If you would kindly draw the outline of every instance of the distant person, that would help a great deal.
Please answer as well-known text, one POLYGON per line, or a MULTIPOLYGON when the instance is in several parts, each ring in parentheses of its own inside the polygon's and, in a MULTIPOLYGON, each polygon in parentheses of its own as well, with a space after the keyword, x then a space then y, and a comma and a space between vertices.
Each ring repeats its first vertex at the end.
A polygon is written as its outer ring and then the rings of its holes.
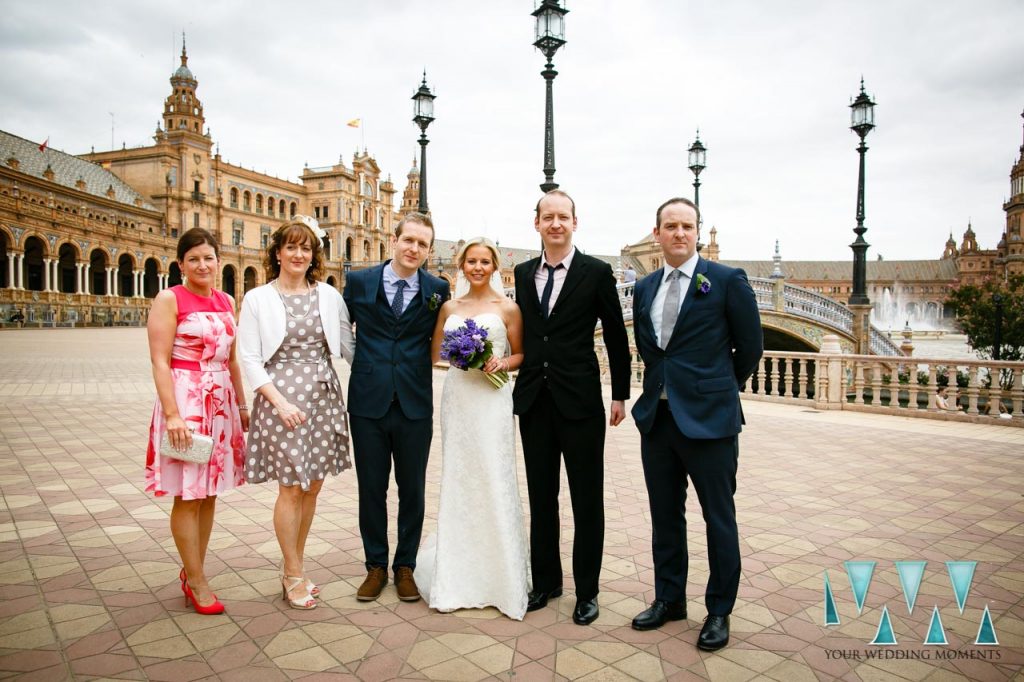
POLYGON ((265 256, 272 281, 245 294, 239 324, 238 349, 248 382, 255 394, 252 419, 246 452, 245 474, 249 483, 278 482, 278 494, 274 509, 274 527, 283 558, 280 577, 283 597, 293 609, 315 609, 320 590, 304 573, 304 551, 316 508, 317 499, 327 475, 337 475, 352 466, 348 421, 339 379, 331 363, 331 356, 343 356, 351 363, 354 339, 346 305, 337 289, 321 281, 326 255, 322 246, 323 231, 313 218, 298 215, 272 233, 265 256))
POLYGON ((200 615, 217 615, 225 610, 210 587, 203 568, 213 524, 217 495, 243 484, 243 434, 249 425, 240 369, 234 353, 235 325, 233 297, 213 288, 219 269, 219 246, 211 232, 194 227, 183 234, 177 244, 177 260, 184 282, 158 293, 153 302, 147 326, 152 367, 157 396, 150 427, 146 466, 146 491, 158 496, 172 495, 174 499, 170 517, 171 532, 184 566, 179 575, 184 596, 200 615), (180 451, 192 448, 192 432, 212 437, 214 446, 208 463, 199 464, 165 456, 160 451, 165 432, 171 447, 180 451))
POLYGON ((665 266, 637 283, 634 295, 634 324, 636 344, 645 365, 643 391, 631 411, 641 436, 641 455, 651 511, 655 598, 651 606, 633 619, 632 627, 640 631, 659 628, 668 620, 685 620, 688 564, 685 511, 688 480, 692 481, 706 525, 709 573, 705 594, 706 618, 696 643, 699 650, 716 651, 729 642, 729 618, 737 597, 742 565, 734 499, 738 464, 738 435, 744 423, 739 391, 755 369, 763 352, 763 336, 756 298, 744 272, 698 256, 699 210, 689 199, 672 198, 658 208, 652 235, 663 251, 665 266))
POLYGON ((958 391, 954 390, 953 395, 949 396, 948 386, 941 386, 937 389, 936 404, 940 410, 951 411, 955 412, 960 410, 957 399, 958 395, 958 391))
POLYGON ((9 319, 10 322, 17 323, 20 325, 24 323, 25 319, 25 316, 21 309, 16 309, 11 315, 9 319))

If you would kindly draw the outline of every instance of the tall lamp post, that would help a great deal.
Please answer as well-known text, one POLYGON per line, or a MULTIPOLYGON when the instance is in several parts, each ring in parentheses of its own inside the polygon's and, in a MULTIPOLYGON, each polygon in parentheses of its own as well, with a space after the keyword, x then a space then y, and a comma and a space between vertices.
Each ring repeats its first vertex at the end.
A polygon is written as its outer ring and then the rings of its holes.
POLYGON ((426 148, 429 141, 426 136, 426 129, 434 119, 433 102, 435 98, 426 82, 426 75, 424 70, 422 83, 412 98, 414 102, 414 116, 413 121, 421 128, 421 135, 419 139, 421 150, 418 209, 419 213, 429 213, 427 198, 427 175, 426 148))
POLYGON ((853 268, 853 290, 849 299, 850 305, 869 305, 870 301, 866 292, 866 252, 869 246, 863 236, 867 229, 864 225, 865 154, 868 149, 865 143, 866 136, 874 127, 874 103, 865 91, 862 77, 859 96, 850 104, 851 112, 851 129, 860 137, 859 154, 859 174, 857 196, 857 225, 853 230, 857 236, 851 247, 854 255, 853 268))
POLYGON ((995 308, 995 326, 992 359, 996 361, 1001 360, 1002 331, 1003 321, 1003 296, 997 292, 992 298, 995 308))
MULTIPOLYGON (((695 141, 688 150, 688 166, 694 175, 694 202, 697 207, 699 213, 699 189, 700 185, 699 176, 702 171, 706 168, 706 149, 699 139, 699 130, 698 128, 695 141)), ((698 224, 698 229, 702 221, 701 219, 698 224)))
POLYGON ((569 11, 559 5, 559 0, 542 0, 541 4, 532 14, 535 18, 535 46, 543 52, 547 60, 545 68, 541 73, 546 82, 546 97, 544 163, 545 182, 539 186, 544 193, 558 188, 558 184, 554 182, 555 166, 553 110, 553 81, 557 74, 554 69, 553 58, 558 49, 566 43, 564 36, 564 15, 569 11))

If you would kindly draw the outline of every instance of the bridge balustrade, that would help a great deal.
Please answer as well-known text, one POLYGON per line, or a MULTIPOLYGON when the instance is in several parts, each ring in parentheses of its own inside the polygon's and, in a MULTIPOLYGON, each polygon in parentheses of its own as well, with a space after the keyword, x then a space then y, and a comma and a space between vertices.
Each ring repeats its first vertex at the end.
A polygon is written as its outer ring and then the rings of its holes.
MULTIPOLYGON (((1024 362, 1000 362, 988 360, 957 360, 933 358, 766 351, 752 376, 741 389, 743 399, 771 401, 802 405, 820 410, 842 410, 891 414, 901 416, 1024 427, 1024 362), (937 400, 937 390, 946 385, 956 408, 941 409, 937 400)), ((636 349, 631 347, 631 375, 635 397, 644 377, 644 367, 636 349)), ((602 344, 598 344, 597 351, 603 379, 610 382, 606 352, 602 344)))

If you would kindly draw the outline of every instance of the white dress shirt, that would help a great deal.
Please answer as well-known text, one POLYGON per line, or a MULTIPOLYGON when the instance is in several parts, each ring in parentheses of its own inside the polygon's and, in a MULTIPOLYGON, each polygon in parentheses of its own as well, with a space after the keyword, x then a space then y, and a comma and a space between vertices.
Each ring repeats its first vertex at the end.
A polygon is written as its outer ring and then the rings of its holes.
MULTIPOLYGON (((568 270, 570 266, 576 251, 573 246, 568 255, 560 262, 562 268, 556 269, 553 274, 554 279, 549 304, 548 311, 553 310, 567 275, 568 270)), ((544 265, 553 265, 557 266, 559 263, 552 264, 547 261, 545 253, 542 253, 540 264, 535 275, 535 282, 537 290, 538 300, 543 299, 543 292, 546 286, 548 278, 548 271, 544 265)))
POLYGON ((700 255, 695 252, 690 258, 677 268, 665 267, 661 283, 651 305, 650 314, 659 346, 664 346, 661 336, 661 331, 665 300, 667 293, 669 275, 676 270, 680 271, 681 275, 679 279, 680 291, 680 309, 685 299, 700 255))

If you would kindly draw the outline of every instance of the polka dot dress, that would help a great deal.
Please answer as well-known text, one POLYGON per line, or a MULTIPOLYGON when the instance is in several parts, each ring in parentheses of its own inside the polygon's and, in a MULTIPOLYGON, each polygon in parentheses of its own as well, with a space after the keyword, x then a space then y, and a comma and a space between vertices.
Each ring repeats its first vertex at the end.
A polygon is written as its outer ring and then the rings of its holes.
POLYGON ((287 313, 285 340, 265 367, 275 386, 289 402, 308 416, 305 423, 289 431, 283 424, 276 411, 262 395, 256 395, 245 456, 245 473, 249 483, 259 483, 274 479, 284 486, 300 485, 307 491, 311 481, 323 480, 328 474, 336 475, 351 466, 347 417, 342 397, 339 380, 331 363, 314 288, 309 294, 284 296, 287 313))

